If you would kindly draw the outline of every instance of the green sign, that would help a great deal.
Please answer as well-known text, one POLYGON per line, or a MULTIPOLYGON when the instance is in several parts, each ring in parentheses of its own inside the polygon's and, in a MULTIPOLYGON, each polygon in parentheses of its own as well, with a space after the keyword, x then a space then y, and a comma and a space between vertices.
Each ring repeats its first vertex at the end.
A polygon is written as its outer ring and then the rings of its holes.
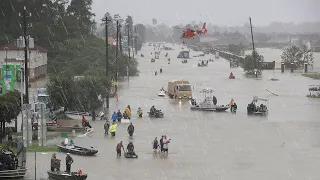
POLYGON ((9 91, 13 91, 15 88, 15 82, 20 79, 20 76, 17 80, 17 75, 21 76, 20 64, 5 63, 7 64, 3 64, 2 66, 0 78, 0 94, 3 94, 9 91))

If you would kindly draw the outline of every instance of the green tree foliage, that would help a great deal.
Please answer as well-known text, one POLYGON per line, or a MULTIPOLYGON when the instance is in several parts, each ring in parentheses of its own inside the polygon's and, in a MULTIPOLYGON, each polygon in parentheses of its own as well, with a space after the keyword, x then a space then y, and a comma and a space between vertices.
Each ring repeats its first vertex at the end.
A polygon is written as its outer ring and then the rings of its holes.
POLYGON ((128 15, 125 21, 126 27, 128 24, 131 32, 133 31, 133 20, 132 16, 130 16, 128 15))
POLYGON ((244 56, 245 46, 241 44, 237 45, 233 44, 229 44, 228 47, 228 51, 236 55, 240 56, 244 56))
POLYGON ((146 42, 146 27, 142 24, 136 24, 134 28, 136 29, 138 38, 140 41, 141 42, 143 43, 146 42))
MULTIPOLYGON (((105 72, 104 68, 106 64, 105 53, 105 41, 97 37, 92 36, 87 38, 85 42, 80 39, 70 39, 56 45, 56 49, 59 54, 52 59, 52 63, 49 66, 50 71, 54 73, 60 73, 67 70, 72 72, 74 75, 78 76, 94 71, 101 71, 105 72)), ((115 47, 109 45, 109 66, 110 74, 115 74, 116 64, 116 60, 115 47)), ((119 75, 126 75, 127 61, 128 59, 126 55, 119 55, 118 60, 118 67, 119 75)), ((138 64, 136 59, 130 58, 130 75, 138 75, 138 71, 137 68, 138 64)))
POLYGON ((313 65, 313 59, 314 61, 313 53, 305 46, 304 46, 301 48, 300 48, 296 46, 293 46, 286 48, 283 52, 281 56, 282 60, 285 64, 289 64, 294 63, 297 68, 303 68, 304 63, 308 63, 308 65, 313 65))
MULTIPOLYGON (((113 18, 109 12, 107 12, 104 16, 104 18, 106 18, 111 21, 108 22, 108 36, 111 37, 116 38, 116 25, 113 19, 113 18)), ((104 37, 105 35, 105 22, 100 25, 104 26, 102 32, 101 34, 100 32, 100 36, 104 37)))
POLYGON ((110 87, 110 82, 107 82, 106 76, 97 76, 98 71, 93 74, 75 78, 73 74, 69 72, 64 72, 50 76, 50 80, 47 85, 48 93, 53 104, 58 107, 63 106, 70 110, 74 110, 90 112, 96 109, 102 105, 98 98, 98 97, 101 94, 103 97, 107 91, 107 88, 110 87))
POLYGON ((257 69, 259 74, 260 71, 261 73, 260 63, 263 62, 264 62, 264 57, 257 52, 258 51, 253 51, 252 54, 249 54, 245 55, 245 57, 243 63, 243 67, 247 74, 253 74, 255 68, 256 69, 257 69))
POLYGON ((17 91, 12 91, 14 92, 9 92, 5 94, 0 96, 0 125, 1 137, 2 139, 5 135, 5 123, 11 123, 12 121, 12 120, 16 119, 19 114, 21 111, 21 97, 19 92, 17 91))

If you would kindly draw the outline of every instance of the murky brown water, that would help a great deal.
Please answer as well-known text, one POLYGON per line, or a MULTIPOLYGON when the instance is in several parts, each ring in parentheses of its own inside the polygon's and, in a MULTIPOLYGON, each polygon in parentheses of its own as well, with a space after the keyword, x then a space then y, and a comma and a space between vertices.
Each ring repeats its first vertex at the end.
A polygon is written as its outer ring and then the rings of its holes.
MULTIPOLYGON (((262 79, 252 79, 244 77, 242 69, 230 69, 227 61, 221 59, 209 63, 209 67, 197 67, 198 59, 192 59, 186 64, 182 64, 180 60, 175 58, 180 50, 181 46, 175 46, 175 51, 168 51, 171 58, 171 64, 168 64, 164 56, 165 52, 161 52, 161 58, 154 63, 150 63, 151 55, 151 47, 146 46, 142 50, 146 56, 139 60, 141 73, 139 77, 130 78, 130 83, 125 82, 119 94, 119 100, 118 104, 112 98, 110 111, 118 109, 123 110, 129 103, 134 113, 140 105, 146 113, 153 104, 165 113, 164 119, 149 119, 146 115, 141 119, 134 116, 132 121, 136 129, 133 139, 139 159, 116 158, 115 148, 117 143, 122 140, 126 145, 130 140, 126 132, 127 124, 119 124, 115 138, 103 136, 103 121, 97 121, 92 123, 96 130, 91 137, 79 138, 75 140, 76 144, 90 146, 92 145, 100 151, 95 157, 83 157, 72 155, 75 161, 72 167, 73 171, 79 168, 89 175, 88 180, 121 179, 139 180, 156 179, 162 180, 196 179, 200 180, 219 179, 242 180, 268 180, 273 179, 286 180, 317 179, 320 175, 318 168, 320 164, 320 118, 320 100, 306 98, 309 84, 320 84, 320 81, 304 78, 300 74, 276 73, 279 82, 267 81, 274 76, 272 71, 264 71, 262 79), (157 97, 160 87, 167 87, 167 82, 174 79, 188 80, 194 87, 194 96, 201 99, 200 89, 209 87, 214 89, 219 104, 227 104, 233 97, 239 106, 236 116, 228 112, 223 113, 190 111, 188 103, 157 97), (248 117, 246 113, 246 107, 254 95, 260 96, 269 99, 269 116, 264 118, 258 117, 248 117), (151 142, 156 137, 166 133, 172 140, 169 146, 169 157, 153 156, 151 142), (154 77, 154 72, 163 67, 163 74, 154 77), (236 80, 229 80, 228 76, 231 71, 235 74, 236 80), (280 95, 276 96, 269 94, 266 89, 280 95)), ((45 178, 51 155, 38 153, 38 177, 45 178)), ((33 160, 34 155, 30 153, 28 157, 28 178, 34 177, 33 160)), ((64 163, 65 154, 57 154, 58 158, 64 163)), ((192 52, 192 56, 201 52, 192 52)))

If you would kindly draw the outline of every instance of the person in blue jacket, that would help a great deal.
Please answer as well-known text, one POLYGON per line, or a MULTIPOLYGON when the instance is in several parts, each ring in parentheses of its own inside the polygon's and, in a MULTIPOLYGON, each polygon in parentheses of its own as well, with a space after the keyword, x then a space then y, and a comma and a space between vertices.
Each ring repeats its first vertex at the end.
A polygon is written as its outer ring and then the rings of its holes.
POLYGON ((113 122, 117 122, 116 121, 118 118, 118 116, 116 112, 114 111, 113 115, 112 113, 112 118, 113 122))

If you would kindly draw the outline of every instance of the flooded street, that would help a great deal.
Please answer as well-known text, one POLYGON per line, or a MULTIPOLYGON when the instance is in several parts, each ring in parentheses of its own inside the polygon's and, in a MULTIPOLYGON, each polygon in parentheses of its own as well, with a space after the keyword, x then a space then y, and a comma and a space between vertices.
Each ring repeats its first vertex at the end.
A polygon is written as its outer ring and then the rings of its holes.
MULTIPOLYGON (((229 69, 229 62, 221 58, 209 63, 208 67, 197 67, 198 59, 194 58, 183 64, 176 58, 181 49, 180 45, 171 46, 176 50, 170 51, 162 51, 159 59, 154 63, 150 63, 150 59, 154 56, 152 46, 144 46, 138 56, 139 62, 140 76, 130 78, 130 82, 123 82, 119 94, 119 103, 114 98, 110 99, 110 113, 119 109, 123 111, 127 105, 131 106, 133 114, 132 121, 135 127, 135 132, 132 140, 139 158, 135 159, 116 158, 115 148, 119 141, 123 141, 126 146, 130 140, 126 131, 128 124, 119 124, 117 130, 115 138, 104 136, 103 121, 91 122, 96 131, 89 137, 74 139, 76 144, 83 145, 88 147, 92 146, 99 150, 98 154, 94 157, 84 157, 72 155, 75 162, 72 166, 72 170, 82 169, 84 173, 88 173, 88 180, 118 180, 122 179, 131 180, 197 180, 221 179, 228 180, 303 180, 319 179, 320 173, 317 169, 320 165, 320 100, 306 98, 309 84, 320 84, 320 81, 304 77, 297 73, 292 74, 288 71, 282 74, 278 70, 275 75, 280 81, 268 81, 275 76, 273 71, 263 71, 263 77, 259 79, 245 77, 242 69, 229 69), (194 86, 193 95, 197 100, 203 98, 199 91, 205 88, 212 88, 219 104, 227 105, 232 97, 238 105, 237 114, 233 114, 228 111, 223 113, 190 111, 189 102, 176 100, 157 96, 161 87, 167 88, 168 81, 181 79, 189 81, 194 86), (247 104, 252 102, 253 95, 269 99, 269 113, 268 117, 248 116, 246 110, 247 104), (152 152, 152 142, 155 137, 159 137, 165 133, 172 140, 169 146, 169 156, 161 156, 152 152), (152 105, 164 112, 164 119, 151 119, 146 115, 152 105), (135 113, 140 106, 143 110, 145 117, 139 119, 135 113), (172 64, 168 64, 164 55, 168 52, 172 64), (230 71, 237 77, 233 81, 228 78, 230 71), (160 68, 164 69, 162 74, 154 75, 160 68), (278 96, 272 95, 267 90, 280 95, 278 96), (145 55, 144 59, 140 57, 141 52, 145 55)), ((47 178, 46 172, 50 167, 51 152, 47 154, 37 153, 37 178, 47 178)), ((28 176, 24 179, 34 179, 34 153, 28 153, 28 176)), ((57 158, 61 159, 61 169, 65 170, 65 154, 57 152, 57 158)), ((203 53, 191 51, 190 57, 203 53)), ((206 55, 204 59, 214 58, 214 55, 206 55)))

